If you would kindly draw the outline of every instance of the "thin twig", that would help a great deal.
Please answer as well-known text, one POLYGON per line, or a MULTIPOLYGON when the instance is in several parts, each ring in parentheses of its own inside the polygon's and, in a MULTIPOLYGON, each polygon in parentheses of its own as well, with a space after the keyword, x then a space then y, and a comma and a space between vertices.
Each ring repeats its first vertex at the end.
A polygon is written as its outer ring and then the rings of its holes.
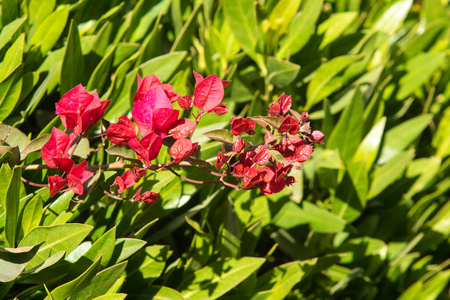
POLYGON ((28 180, 23 177, 21 177, 21 179, 23 182, 32 186, 41 187, 47 187, 50 185, 46 184, 41 184, 32 182, 28 180))
POLYGON ((114 199, 119 200, 129 200, 129 198, 125 198, 114 195, 111 193, 107 191, 100 185, 98 187, 102 190, 104 194, 114 199))

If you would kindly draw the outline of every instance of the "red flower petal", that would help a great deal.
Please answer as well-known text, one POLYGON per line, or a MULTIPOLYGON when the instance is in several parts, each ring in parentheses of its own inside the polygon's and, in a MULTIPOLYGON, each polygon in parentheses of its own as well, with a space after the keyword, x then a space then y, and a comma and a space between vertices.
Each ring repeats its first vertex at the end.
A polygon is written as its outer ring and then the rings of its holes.
POLYGON ((112 143, 116 145, 123 146, 127 145, 128 141, 134 138, 137 138, 136 134, 136 130, 131 120, 129 120, 126 116, 122 116, 117 123, 110 124, 110 125, 106 131, 106 136, 112 143))
POLYGON ((197 84, 199 84, 204 79, 202 75, 201 75, 195 71, 193 71, 194 77, 197 84))
POLYGON ((66 180, 65 180, 58 175, 53 175, 55 176, 48 176, 48 179, 50 191, 50 198, 54 197, 58 192, 66 186, 66 180))
POLYGON ((187 158, 193 154, 197 149, 198 147, 198 143, 192 143, 192 141, 187 139, 179 139, 174 143, 170 149, 170 153, 171 157, 176 161, 174 162, 179 162, 187 158))
POLYGON ((188 137, 192 130, 196 127, 196 123, 189 119, 183 118, 181 119, 180 119, 174 123, 173 124, 172 132, 174 139, 178 140, 179 139, 183 139, 187 137, 188 137))
POLYGON ((201 81, 196 87, 194 93, 194 106, 198 108, 202 109, 202 111, 209 111, 215 108, 222 100, 224 96, 224 90, 223 85, 220 79, 214 74, 214 75, 209 76, 201 81))

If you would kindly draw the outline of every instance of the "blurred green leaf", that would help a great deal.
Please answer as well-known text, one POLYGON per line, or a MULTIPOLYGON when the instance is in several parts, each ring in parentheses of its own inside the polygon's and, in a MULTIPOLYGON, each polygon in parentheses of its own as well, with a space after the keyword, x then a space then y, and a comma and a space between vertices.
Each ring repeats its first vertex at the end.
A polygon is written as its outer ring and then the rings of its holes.
POLYGON ((197 16, 203 3, 203 0, 198 1, 189 17, 181 29, 176 38, 170 50, 172 52, 183 50, 188 50, 189 46, 191 43, 192 37, 195 29, 197 16))
POLYGON ((372 128, 370 132, 366 136, 358 147, 353 157, 353 162, 361 161, 362 159, 365 163, 366 172, 370 170, 377 157, 382 140, 385 126, 386 122, 386 117, 382 117, 372 128))
POLYGON ((94 70, 88 82, 86 89, 89 91, 96 89, 100 94, 102 90, 103 92, 103 88, 108 78, 113 61, 116 49, 116 45, 114 45, 104 57, 94 70))
POLYGON ((270 83, 275 85, 278 87, 284 87, 288 85, 294 81, 297 76, 300 70, 300 66, 290 62, 277 59, 277 58, 270 56, 267 60, 268 79, 270 83))
POLYGON ((115 246, 113 254, 110 261, 110 264, 115 264, 119 263, 123 261, 141 249, 147 242, 143 241, 143 240, 127 238, 118 238, 115 242, 115 246))
POLYGON ((359 88, 356 90, 353 98, 342 114, 339 120, 329 138, 327 146, 328 149, 339 149, 339 152, 343 161, 348 164, 350 163, 357 150, 361 140, 363 125, 363 97, 359 88))
POLYGON ((321 37, 321 42, 319 48, 320 51, 343 34, 346 29, 356 20, 358 16, 358 12, 343 12, 341 13, 337 13, 332 15, 326 20, 318 26, 317 30, 317 34, 321 37))
POLYGON ((285 37, 281 40, 279 49, 276 55, 277 58, 282 59, 295 54, 301 50, 307 43, 313 33, 314 28, 321 11, 323 3, 323 0, 304 0, 302 6, 301 12, 296 15, 290 24, 289 29, 285 37))
POLYGON ((231 201, 228 201, 228 208, 225 221, 221 239, 221 245, 220 250, 222 258, 233 257, 238 258, 240 255, 240 248, 241 244, 240 237, 241 236, 240 229, 240 223, 233 204, 231 201))
POLYGON ((314 105, 318 103, 325 98, 342 86, 348 80, 343 76, 337 75, 352 63, 358 60, 361 56, 340 56, 333 59, 322 65, 317 69, 314 77, 309 84, 307 88, 307 98, 305 108, 306 111, 311 109, 314 105))
POLYGON ((166 300, 166 299, 175 300, 184 300, 185 298, 177 291, 171 288, 163 286, 150 286, 146 288, 145 288, 134 294, 133 293, 133 298, 140 300, 140 299, 144 300, 145 299, 166 300))
POLYGON ((405 170, 407 166, 412 160, 414 156, 414 150, 404 151, 398 152, 398 154, 391 158, 388 162, 381 166, 374 169, 373 176, 368 195, 368 199, 372 199, 401 177, 405 170))
POLYGON ((270 28, 275 31, 279 34, 284 34, 287 30, 300 6, 301 0, 280 0, 275 6, 271 12, 268 18, 270 28))
POLYGON ((151 75, 149 74, 154 74, 159 77, 159 78, 163 83, 169 80, 175 71, 181 63, 185 58, 188 52, 184 51, 177 51, 179 52, 174 52, 159 56, 152 59, 140 65, 139 69, 144 76, 151 75))
POLYGON ((385 135, 385 139, 380 157, 378 161, 379 164, 382 164, 386 162, 396 155, 401 151, 405 149, 421 135, 424 130, 429 124, 432 119, 432 115, 422 115, 410 119, 388 130, 385 135))
POLYGON ((0 121, 4 121, 13 111, 19 101, 22 88, 23 78, 22 69, 23 68, 19 67, 4 81, 0 85, 0 121))
POLYGON ((380 16, 376 22, 371 28, 372 31, 379 31, 384 32, 392 36, 399 28, 402 24, 406 17, 409 12, 413 2, 412 0, 401 0, 392 3, 390 7, 380 16))
POLYGON ((407 74, 403 76, 400 80, 400 85, 398 93, 396 95, 397 100, 403 100, 429 80, 433 74, 442 64, 442 62, 445 57, 445 53, 422 53, 415 56, 408 61, 406 65, 407 74))
POLYGON ((30 0, 28 3, 29 19, 29 23, 34 25, 37 28, 39 28, 39 25, 52 13, 54 9, 56 4, 56 0, 43 1, 37 0, 30 0))

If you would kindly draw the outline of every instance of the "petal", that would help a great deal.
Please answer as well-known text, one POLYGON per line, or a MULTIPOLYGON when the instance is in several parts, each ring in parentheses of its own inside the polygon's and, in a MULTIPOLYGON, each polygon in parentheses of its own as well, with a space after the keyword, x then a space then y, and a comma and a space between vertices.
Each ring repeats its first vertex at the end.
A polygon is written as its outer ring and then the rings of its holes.
POLYGON ((223 85, 220 79, 215 74, 210 76, 209 76, 201 81, 196 87, 194 93, 194 106, 198 108, 202 109, 202 111, 209 111, 213 109, 218 105, 219 105, 222 100, 224 96, 224 90, 223 85))
POLYGON ((187 137, 188 137, 192 130, 196 127, 196 123, 190 119, 182 118, 172 124, 174 125, 173 126, 171 130, 171 131, 173 135, 174 139, 178 140, 179 139, 183 139, 187 137))

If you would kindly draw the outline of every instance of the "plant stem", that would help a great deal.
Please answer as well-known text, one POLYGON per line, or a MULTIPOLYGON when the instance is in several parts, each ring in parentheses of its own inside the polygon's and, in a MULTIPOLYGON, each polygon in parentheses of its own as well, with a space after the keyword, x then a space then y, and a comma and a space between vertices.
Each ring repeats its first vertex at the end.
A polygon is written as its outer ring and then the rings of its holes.
POLYGON ((41 184, 32 182, 28 180, 23 177, 21 177, 21 179, 23 182, 32 186, 41 187, 47 187, 50 185, 46 184, 41 184))

